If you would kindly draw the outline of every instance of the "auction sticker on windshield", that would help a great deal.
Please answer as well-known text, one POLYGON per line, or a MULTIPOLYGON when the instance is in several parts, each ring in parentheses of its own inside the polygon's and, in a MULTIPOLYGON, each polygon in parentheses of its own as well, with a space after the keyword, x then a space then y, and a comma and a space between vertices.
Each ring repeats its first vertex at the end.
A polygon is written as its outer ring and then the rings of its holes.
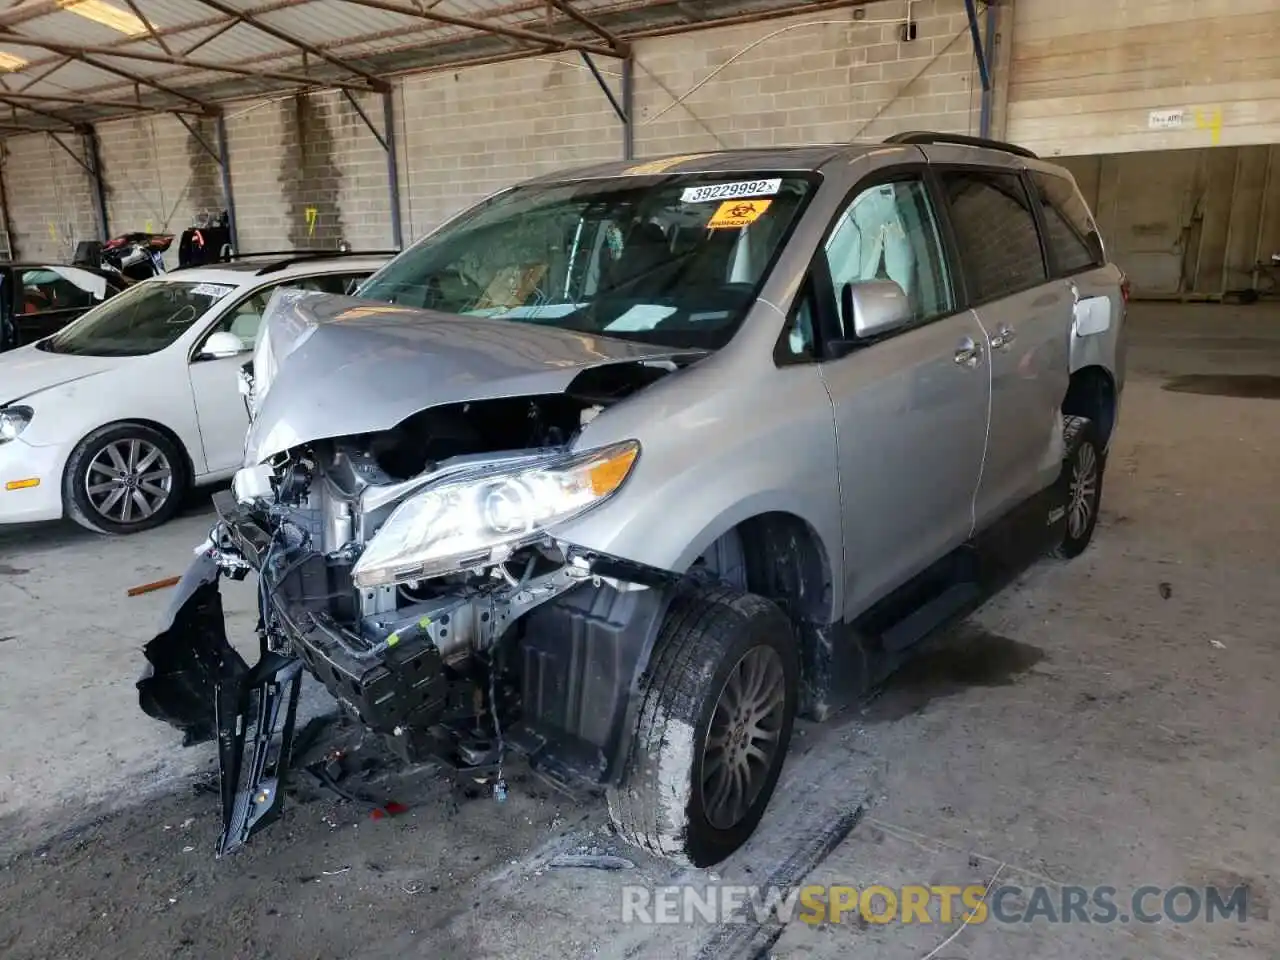
POLYGON ((218 299, 232 292, 235 288, 234 287, 210 283, 201 283, 192 288, 192 294, 198 296, 206 296, 218 299))
POLYGON ((719 229, 744 227, 756 221, 770 206, 771 200, 758 200, 731 200, 723 202, 712 216, 707 225, 707 229, 719 229))
POLYGON ((743 197, 768 196, 776 194, 781 186, 781 178, 775 178, 689 187, 685 189, 682 195, 682 203, 694 203, 743 197))

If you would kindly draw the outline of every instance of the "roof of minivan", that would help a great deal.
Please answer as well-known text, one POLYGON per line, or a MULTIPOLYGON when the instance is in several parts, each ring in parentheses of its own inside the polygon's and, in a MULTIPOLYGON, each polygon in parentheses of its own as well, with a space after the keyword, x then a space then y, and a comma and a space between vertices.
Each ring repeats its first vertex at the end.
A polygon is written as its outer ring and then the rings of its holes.
MULTIPOLYGON (((815 172, 834 162, 847 162, 873 152, 900 151, 904 160, 923 161, 926 153, 914 142, 895 142, 891 140, 880 143, 854 143, 734 149, 670 155, 643 160, 617 161, 557 171, 529 179, 526 183, 547 183, 635 176, 695 173, 751 173, 761 171, 786 171, 815 172)), ((1006 163, 1012 153, 1020 148, 998 142, 939 134, 937 143, 972 150, 975 160, 1002 158, 1006 163)), ((1020 157, 1029 167, 1054 168, 1053 164, 1029 154, 1020 157)))
MULTIPOLYGON (((671 155, 643 160, 615 161, 580 168, 563 170, 539 176, 526 182, 543 183, 618 177, 687 173, 726 173, 771 170, 817 171, 834 159, 851 159, 874 150, 887 149, 883 144, 833 144, 829 145, 735 149, 671 155)), ((912 146, 898 146, 902 150, 919 152, 912 146)))

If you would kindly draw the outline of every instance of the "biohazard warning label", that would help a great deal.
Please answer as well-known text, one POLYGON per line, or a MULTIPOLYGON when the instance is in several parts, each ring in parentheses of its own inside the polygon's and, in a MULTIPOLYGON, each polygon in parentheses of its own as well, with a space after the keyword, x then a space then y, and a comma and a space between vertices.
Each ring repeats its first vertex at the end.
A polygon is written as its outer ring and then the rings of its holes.
POLYGON ((753 199, 749 200, 728 200, 721 203, 707 224, 708 229, 742 228, 754 222, 768 209, 772 201, 767 199, 753 199))

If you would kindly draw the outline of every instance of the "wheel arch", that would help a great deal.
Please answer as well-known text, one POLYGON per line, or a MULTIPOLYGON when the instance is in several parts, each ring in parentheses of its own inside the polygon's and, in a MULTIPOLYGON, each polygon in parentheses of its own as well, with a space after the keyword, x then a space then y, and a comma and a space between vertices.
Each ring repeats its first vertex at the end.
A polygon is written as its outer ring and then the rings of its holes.
MULTIPOLYGON (((181 454, 187 474, 186 478, 188 486, 192 484, 197 473, 192 455, 178 433, 174 429, 163 423, 146 417, 122 417, 102 423, 85 432, 71 448, 72 452, 91 435, 107 429, 134 424, 152 429, 166 437, 181 454)), ((64 480, 73 458, 70 453, 63 467, 64 480)))
POLYGON ((1111 437, 1116 424, 1118 396, 1115 379, 1111 372, 1098 363, 1078 368, 1071 375, 1068 389, 1061 408, 1064 414, 1085 417, 1093 421, 1099 433, 1100 442, 1103 450, 1109 449, 1111 437))
POLYGON ((705 566, 734 586, 776 601, 791 618, 821 625, 832 622, 836 584, 830 556, 815 527, 801 516, 782 510, 770 510, 741 519, 712 539, 699 553, 693 564, 705 566), (726 561, 739 569, 725 569, 726 561))

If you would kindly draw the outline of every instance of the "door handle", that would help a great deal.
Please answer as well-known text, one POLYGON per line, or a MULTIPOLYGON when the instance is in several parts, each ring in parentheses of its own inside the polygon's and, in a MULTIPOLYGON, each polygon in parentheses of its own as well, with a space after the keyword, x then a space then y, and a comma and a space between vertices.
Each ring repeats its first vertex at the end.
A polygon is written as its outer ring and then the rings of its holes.
POLYGON ((981 356, 981 349, 973 339, 966 337, 957 346, 953 359, 956 364, 972 368, 976 366, 981 356))
POLYGON ((993 349, 1003 349, 1009 346, 1016 338, 1015 330, 1006 325, 1001 325, 994 336, 990 337, 990 342, 993 349))

